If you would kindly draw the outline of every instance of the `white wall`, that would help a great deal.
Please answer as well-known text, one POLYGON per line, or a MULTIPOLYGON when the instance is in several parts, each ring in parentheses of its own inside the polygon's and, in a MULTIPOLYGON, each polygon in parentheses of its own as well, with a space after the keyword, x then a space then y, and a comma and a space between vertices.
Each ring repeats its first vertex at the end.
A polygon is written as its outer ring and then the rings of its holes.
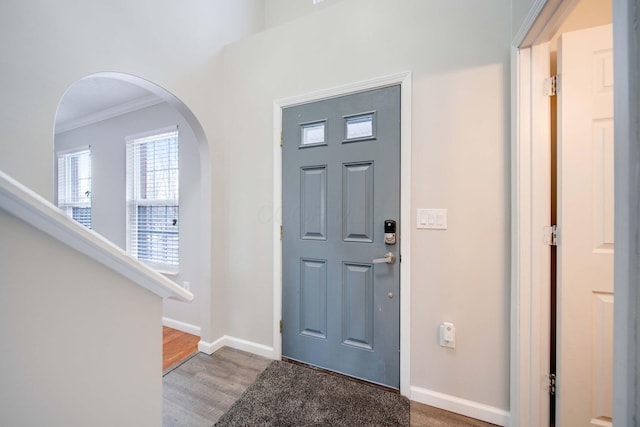
POLYGON ((511 17, 511 37, 513 38, 517 33, 520 29, 528 15, 531 9, 537 1, 535 0, 511 0, 511 6, 512 10, 511 17))
POLYGON ((98 232, 122 248, 126 250, 126 163, 125 158, 126 136, 168 127, 178 125, 180 145, 179 151, 180 165, 180 265, 179 274, 167 276, 172 280, 181 285, 188 280, 195 297, 194 302, 186 303, 167 299, 164 304, 164 315, 172 319, 199 327, 201 326, 202 297, 210 283, 203 283, 204 266, 198 261, 202 238, 200 213, 202 209, 200 198, 200 162, 196 138, 192 130, 181 115, 172 107, 167 102, 55 135, 55 152, 85 147, 91 144, 92 162, 92 224, 94 231, 98 232))
POLYGON ((0 340, 0 375, 2 382, 0 389, 0 425, 95 426, 159 426, 162 419, 162 364, 161 298, 0 210, 0 340))
POLYGON ((268 28, 283 24, 308 14, 313 13, 341 0, 323 0, 317 4, 313 4, 312 0, 264 0, 265 6, 265 27, 268 28))
POLYGON ((413 119, 412 208, 448 208, 450 228, 444 232, 412 230, 411 382, 416 396, 434 391, 508 410, 509 336, 509 75, 510 3, 505 0, 466 2, 407 0, 344 0, 322 10, 229 46, 225 51, 225 106, 224 173, 227 190, 221 219, 226 225, 223 279, 228 297, 228 335, 272 346, 272 319, 273 205, 273 104, 274 100, 408 70, 413 72, 413 119), (455 322, 459 339, 455 351, 437 346, 438 323, 445 320, 455 322))
MULTIPOLYGON (((0 169, 52 201, 54 181, 53 128, 58 103, 69 86, 82 77, 99 72, 113 71, 131 74, 150 81, 164 88, 185 103, 199 121, 209 145, 200 150, 207 158, 203 161, 210 166, 212 191, 208 202, 224 200, 225 192, 221 165, 225 160, 219 148, 222 136, 222 49, 225 44, 261 29, 264 21, 263 0, 194 0, 187 3, 170 0, 146 1, 142 0, 88 1, 61 0, 56 2, 44 0, 5 0, 0 3, 0 67, 3 77, 0 81, 0 91, 3 95, 0 105, 0 124, 3 130, 3 139, 0 143, 0 169)), ((225 333, 226 309, 225 296, 221 288, 213 288, 207 299, 202 332, 206 339, 213 340, 225 333)), ((215 264, 210 273, 213 283, 220 282, 215 264)), ((216 203, 212 216, 215 220, 218 215, 216 203)))
POLYGON ((167 89, 188 105, 202 123, 211 143, 219 137, 220 124, 216 120, 222 108, 218 101, 221 87, 219 54, 222 47, 229 42, 260 29, 263 23, 263 6, 261 0, 194 0, 188 4, 167 0, 154 2, 140 1, 87 1, 5 0, 0 3, 0 61, 3 77, 0 86, 4 101, 0 106, 5 141, 0 146, 0 168, 51 200, 53 194, 52 167, 53 126, 57 104, 66 89, 79 78, 99 71, 122 71, 145 78, 167 89), (28 172, 21 166, 28 163, 34 165, 28 172))

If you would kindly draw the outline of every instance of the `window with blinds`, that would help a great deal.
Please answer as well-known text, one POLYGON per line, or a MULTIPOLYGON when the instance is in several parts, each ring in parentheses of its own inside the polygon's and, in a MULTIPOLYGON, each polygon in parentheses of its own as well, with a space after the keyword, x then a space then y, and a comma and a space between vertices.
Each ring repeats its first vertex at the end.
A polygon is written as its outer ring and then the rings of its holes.
POLYGON ((57 203, 58 207, 64 211, 66 215, 81 223, 88 228, 92 229, 91 194, 91 181, 92 179, 91 156, 90 148, 81 149, 81 150, 59 153, 57 157, 58 169, 58 192, 57 203))
POLYGON ((126 153, 127 165, 127 251, 134 257, 162 271, 177 272, 179 264, 179 144, 177 126, 169 130, 161 130, 145 136, 128 137, 126 153))

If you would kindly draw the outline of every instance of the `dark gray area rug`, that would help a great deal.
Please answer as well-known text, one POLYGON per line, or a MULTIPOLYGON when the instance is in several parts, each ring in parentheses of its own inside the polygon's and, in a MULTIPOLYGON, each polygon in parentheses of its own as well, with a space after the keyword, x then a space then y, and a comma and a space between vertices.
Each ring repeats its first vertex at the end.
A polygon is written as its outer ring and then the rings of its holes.
POLYGON ((287 362, 274 361, 268 367, 216 423, 215 427, 256 426, 349 426, 409 426, 410 414, 409 400, 397 394, 379 388, 287 362))

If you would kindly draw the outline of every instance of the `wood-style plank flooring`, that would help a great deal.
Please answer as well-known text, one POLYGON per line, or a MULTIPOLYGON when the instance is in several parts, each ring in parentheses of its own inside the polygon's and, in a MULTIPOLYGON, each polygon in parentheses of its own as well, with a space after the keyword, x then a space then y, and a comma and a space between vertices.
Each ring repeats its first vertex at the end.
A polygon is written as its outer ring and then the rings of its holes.
POLYGON ((199 341, 199 337, 178 330, 163 326, 163 372, 197 351, 197 346, 199 341))
POLYGON ((411 426, 430 427, 494 427, 495 425, 464 416, 412 401, 410 403, 410 414, 411 426))
MULTIPOLYGON (((226 347, 209 356, 199 352, 189 362, 169 371, 163 378, 163 427, 192 427, 205 426, 210 427, 224 414, 246 389, 269 364, 271 360, 256 355, 226 347)), ((488 427, 494 425, 411 401, 411 426, 419 427, 488 427)), ((179 348, 179 346, 165 346, 163 350, 163 356, 172 360, 180 360, 180 356, 171 355, 172 348, 179 348)), ((177 331, 178 335, 184 333, 177 331)))
POLYGON ((163 378, 163 427, 211 427, 224 414, 246 389, 269 364, 271 360, 252 354, 225 347, 210 356, 203 353, 198 353, 186 363, 167 373, 163 378))

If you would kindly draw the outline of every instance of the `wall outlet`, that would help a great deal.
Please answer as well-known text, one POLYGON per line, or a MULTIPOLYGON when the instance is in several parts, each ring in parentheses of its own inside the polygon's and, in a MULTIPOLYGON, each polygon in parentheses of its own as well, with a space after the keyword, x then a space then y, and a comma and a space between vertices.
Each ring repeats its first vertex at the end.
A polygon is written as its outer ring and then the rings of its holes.
POLYGON ((188 291, 190 291, 190 282, 188 281, 184 281, 183 284, 183 288, 188 291))
POLYGON ((455 327, 453 323, 447 322, 443 322, 439 328, 439 343, 441 347, 456 348, 455 335, 455 327))

